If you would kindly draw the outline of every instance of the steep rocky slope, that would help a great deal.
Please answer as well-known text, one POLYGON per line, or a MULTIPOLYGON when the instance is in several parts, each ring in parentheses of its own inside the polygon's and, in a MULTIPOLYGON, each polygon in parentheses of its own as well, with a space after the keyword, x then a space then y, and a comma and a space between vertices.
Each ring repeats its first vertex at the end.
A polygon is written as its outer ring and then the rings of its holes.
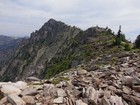
POLYGON ((90 61, 93 61, 92 65, 90 69, 95 69, 99 67, 101 65, 103 66, 107 64, 114 65, 115 65, 118 60, 120 55, 124 53, 124 46, 119 47, 113 45, 114 40, 115 36, 110 29, 106 28, 96 27, 92 27, 84 31, 78 28, 69 26, 62 22, 54 20, 55 19, 51 19, 43 25, 40 29, 32 33, 30 38, 16 51, 14 58, 1 75, 1 81, 11 81, 21 79, 23 79, 29 76, 36 76, 40 78, 49 78, 69 68, 74 67, 75 67, 80 64, 90 64, 90 61))
POLYGON ((45 68, 44 68, 47 62, 48 64, 50 61, 58 51, 58 50, 62 49, 61 47, 67 46, 67 41, 76 36, 81 30, 75 27, 72 27, 65 24, 61 22, 56 21, 52 19, 51 19, 46 23, 37 31, 32 33, 30 39, 19 49, 15 55, 15 57, 11 63, 10 63, 6 69, 6 73, 5 71, 4 74, 0 74, 2 75, 2 80, 13 80, 16 78, 20 78, 28 76, 33 74, 39 76, 45 68))
POLYGON ((140 54, 129 53, 131 54, 124 56, 123 55, 116 65, 105 65, 95 70, 89 70, 89 69, 91 65, 87 64, 83 65, 79 65, 66 71, 56 75, 56 76, 50 79, 46 79, 40 80, 39 79, 34 77, 30 77, 26 78, 26 82, 24 81, 18 81, 15 83, 0 82, 0 105, 12 105, 47 105, 140 105, 140 65, 140 54))
POLYGON ((20 45, 20 44, 24 42, 22 41, 26 39, 27 38, 15 38, 7 36, 0 35, 0 68, 1 68, 7 65, 10 61, 14 55, 16 51, 20 45))
POLYGON ((13 38, 8 36, 0 35, 0 62, 2 62, 9 58, 10 57, 6 57, 8 54, 5 54, 9 52, 10 55, 11 48, 12 49, 14 49, 12 48, 16 45, 11 43, 16 39, 13 38), (11 46, 12 46, 13 47, 11 47, 11 46))
POLYGON ((15 39, 12 37, 7 36, 3 35, 0 35, 0 46, 10 42, 11 41, 15 39))
POLYGON ((22 44, 22 41, 26 39, 23 38, 17 38, 19 39, 14 39, 10 41, 4 43, 0 45, 0 61, 5 60, 9 58, 8 56, 12 56, 9 54, 12 54, 17 47, 18 49, 18 46, 21 42, 22 44), (7 56, 7 57, 6 58, 6 56, 7 56))
POLYGON ((126 50, 126 46, 125 46, 128 41, 124 41, 119 45, 113 45, 116 37, 110 29, 106 28, 96 27, 92 27, 84 31, 78 28, 69 26, 59 21, 53 20, 55 19, 51 19, 46 23, 38 30, 32 33, 30 38, 23 43, 16 52, 11 62, 3 69, 0 78, 3 81, 9 81, 22 80, 24 81, 10 82, 0 82, 0 105, 35 105, 33 104, 41 105, 140 105, 140 49, 131 49, 130 51, 126 50), (41 79, 35 78, 37 77, 41 79))

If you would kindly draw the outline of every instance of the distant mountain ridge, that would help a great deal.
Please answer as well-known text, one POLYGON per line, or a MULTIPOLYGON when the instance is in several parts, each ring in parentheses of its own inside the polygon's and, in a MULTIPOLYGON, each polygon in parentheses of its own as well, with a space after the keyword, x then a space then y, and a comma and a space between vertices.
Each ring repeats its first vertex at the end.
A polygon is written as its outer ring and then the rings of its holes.
POLYGON ((10 42, 13 40, 15 40, 15 38, 9 36, 1 35, 0 36, 0 46, 10 42))
POLYGON ((25 41, 20 46, 15 52, 14 56, 10 63, 5 67, 1 69, 2 73, 0 73, 1 77, 0 80, 3 81, 12 81, 16 80, 23 79, 29 76, 36 76, 40 78, 49 78, 69 68, 74 67, 80 64, 83 64, 89 62, 94 59, 95 67, 99 64, 106 64, 106 62, 110 62, 113 63, 117 60, 113 58, 115 57, 112 57, 108 59, 108 55, 113 54, 113 56, 117 56, 119 52, 120 51, 118 47, 116 47, 112 46, 112 42, 114 41, 115 37, 116 36, 112 33, 111 29, 98 27, 98 26, 95 27, 91 27, 84 31, 74 26, 73 27, 66 24, 60 21, 57 21, 53 19, 51 19, 43 25, 40 29, 32 33, 30 38, 25 41), (99 57, 102 57, 103 61, 99 59, 102 59, 99 57), (113 59, 114 61, 109 61, 113 59))
POLYGON ((0 68, 5 67, 5 65, 7 65, 11 60, 15 53, 17 49, 21 43, 22 41, 23 43, 24 38, 16 38, 8 36, 2 35, 0 35, 0 68))

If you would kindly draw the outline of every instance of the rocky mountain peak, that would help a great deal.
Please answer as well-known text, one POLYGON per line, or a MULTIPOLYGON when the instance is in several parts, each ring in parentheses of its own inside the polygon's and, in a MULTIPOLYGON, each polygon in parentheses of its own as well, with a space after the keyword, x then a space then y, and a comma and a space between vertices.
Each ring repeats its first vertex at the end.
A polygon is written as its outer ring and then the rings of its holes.
POLYGON ((48 20, 39 30, 37 30, 31 34, 31 38, 30 38, 34 43, 34 41, 38 41, 43 40, 47 38, 48 39, 56 37, 56 35, 64 34, 63 33, 64 31, 68 31, 72 29, 70 28, 76 29, 73 27, 71 27, 60 21, 57 21, 53 19, 48 20))
POLYGON ((54 19, 52 17, 50 20, 49 19, 47 23, 54 24, 57 22, 59 22, 54 19))
POLYGON ((46 30, 47 28, 48 31, 52 31, 57 28, 61 28, 59 27, 63 28, 65 25, 65 27, 69 25, 64 24, 63 22, 54 20, 55 19, 51 19, 49 20, 43 25, 41 29, 45 29, 46 30))

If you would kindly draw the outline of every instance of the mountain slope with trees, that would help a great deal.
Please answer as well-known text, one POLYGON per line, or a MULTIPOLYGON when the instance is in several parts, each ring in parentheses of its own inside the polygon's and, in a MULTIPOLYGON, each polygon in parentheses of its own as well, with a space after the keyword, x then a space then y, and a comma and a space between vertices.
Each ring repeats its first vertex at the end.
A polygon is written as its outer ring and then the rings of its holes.
POLYGON ((123 40, 122 38, 121 29, 119 30, 117 35, 114 34, 111 29, 98 27, 99 26, 88 28, 88 29, 84 31, 76 27, 69 26, 64 23, 60 21, 57 21, 53 19, 51 19, 43 25, 40 29, 32 33, 30 38, 17 50, 11 62, 12 63, 9 63, 7 67, 1 69, 2 73, 1 74, 1 81, 12 81, 16 80, 23 79, 29 76, 35 76, 41 78, 49 78, 72 67, 75 67, 81 64, 90 64, 91 61, 93 61, 91 67, 88 68, 91 69, 95 69, 101 67, 99 66, 112 65, 118 64, 117 63, 121 56, 125 56, 132 48, 131 43, 126 40, 124 36, 123 40), (119 41, 119 45, 118 42, 116 45, 116 40, 119 41))

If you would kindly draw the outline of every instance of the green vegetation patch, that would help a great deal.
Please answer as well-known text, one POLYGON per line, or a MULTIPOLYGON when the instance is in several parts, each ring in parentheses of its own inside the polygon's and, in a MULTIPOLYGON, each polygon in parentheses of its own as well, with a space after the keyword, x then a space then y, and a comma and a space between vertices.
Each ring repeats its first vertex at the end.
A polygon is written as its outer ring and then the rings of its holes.
POLYGON ((49 78, 65 70, 69 68, 71 63, 71 59, 65 59, 61 61, 56 63, 56 64, 53 65, 49 67, 48 66, 46 78, 49 78))
POLYGON ((62 81, 69 81, 69 78, 67 77, 61 77, 57 78, 54 78, 51 82, 56 85, 57 84, 61 82, 62 81))

